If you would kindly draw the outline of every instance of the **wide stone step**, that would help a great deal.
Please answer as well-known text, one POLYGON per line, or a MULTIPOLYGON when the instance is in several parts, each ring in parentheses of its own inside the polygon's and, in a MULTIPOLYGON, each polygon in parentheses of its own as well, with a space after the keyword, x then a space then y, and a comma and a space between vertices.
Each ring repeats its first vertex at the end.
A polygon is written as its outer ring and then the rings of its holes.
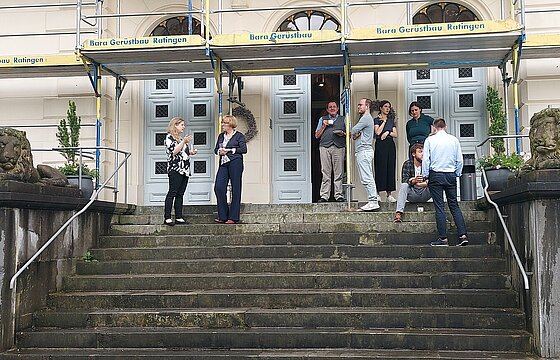
POLYGON ((172 289, 176 291, 181 291, 205 289, 318 289, 361 288, 373 289, 386 288, 480 289, 499 289, 509 287, 510 281, 508 276, 501 274, 462 273, 425 273, 421 274, 401 273, 338 273, 334 274, 324 273, 262 273, 258 274, 248 273, 209 273, 205 274, 160 274, 138 275, 134 274, 118 275, 89 275, 71 276, 64 278, 63 287, 64 291, 125 290, 159 290, 172 289))
POLYGON ((129 260, 97 261, 89 262, 79 261, 75 267, 78 275, 139 274, 181 274, 204 273, 236 273, 240 272, 255 273, 267 272, 272 273, 341 272, 402 272, 415 273, 438 272, 467 272, 475 270, 479 272, 505 272, 505 260, 500 258, 486 258, 482 261, 476 258, 441 258, 403 259, 399 258, 389 259, 319 259, 313 258, 291 259, 257 259, 241 258, 236 259, 152 260, 129 260))
POLYGON ((47 307, 54 309, 96 309, 119 308, 238 308, 250 307, 271 308, 342 307, 397 307, 401 308, 412 307, 431 307, 452 308, 461 307, 484 308, 518 308, 517 294, 513 290, 473 289, 326 289, 320 290, 288 289, 261 290, 248 289, 246 290, 202 290, 181 292, 164 290, 160 291, 112 291, 53 293, 47 299, 47 307))
POLYGON ((529 340, 530 334, 520 330, 438 329, 311 329, 291 328, 209 329, 187 328, 100 328, 90 329, 39 329, 17 333, 17 343, 19 347, 62 348, 90 348, 94 347, 107 348, 197 348, 216 349, 309 348, 340 349, 344 348, 371 349, 400 349, 478 351, 503 351, 526 352, 530 350, 529 340))
MULTIPOLYGON (((168 226, 163 224, 155 225, 112 225, 110 235, 124 235, 128 234, 145 235, 151 235, 156 234, 160 235, 177 234, 226 235, 236 233, 242 234, 251 233, 369 233, 392 232, 415 233, 432 233, 436 237, 436 231, 435 222, 407 222, 396 224, 391 221, 382 222, 372 219, 361 222, 334 222, 330 221, 319 223, 289 223, 247 224, 241 223, 232 225, 218 224, 195 224, 176 226, 168 226)), ((468 230, 477 232, 493 230, 493 225, 487 221, 475 221, 466 223, 468 230)), ((449 223, 448 227, 452 233, 455 228, 453 223, 449 223)))
MULTIPOLYGON (((373 213, 353 211, 315 213, 249 213, 241 214, 240 220, 244 223, 251 224, 276 224, 299 223, 315 223, 334 222, 338 223, 355 222, 392 222, 394 217, 394 210, 390 212, 373 212, 373 213)), ((163 223, 163 214, 152 215, 143 214, 141 215, 120 215, 118 219, 118 224, 133 225, 147 225, 154 224, 158 225, 163 223)), ((434 211, 424 211, 422 212, 412 211, 410 212, 405 212, 402 218, 404 222, 434 222, 434 211)), ((184 214, 184 218, 191 224, 212 224, 216 214, 184 214)), ((466 222, 477 221, 484 221, 488 220, 487 213, 483 211, 467 211, 463 212, 466 222)), ((451 215, 448 211, 447 217, 451 219, 451 215)))
POLYGON ((498 257, 500 253, 498 245, 478 245, 461 247, 451 246, 446 247, 418 246, 398 246, 370 245, 357 246, 345 245, 267 245, 265 246, 226 246, 206 247, 202 246, 180 247, 134 248, 116 248, 94 249, 90 251, 93 258, 100 261, 117 260, 198 259, 221 258, 225 259, 246 258, 389 258, 402 258, 406 259, 421 258, 473 258, 498 257))
POLYGON ((397 360, 419 359, 426 360, 486 360, 491 359, 514 360, 538 359, 526 353, 512 352, 468 351, 431 351, 409 350, 390 350, 338 349, 256 349, 200 350, 158 349, 146 348, 126 349, 118 348, 106 349, 90 348, 74 349, 76 348, 52 349, 35 348, 31 349, 12 350, 3 355, 2 359, 55 360, 59 359, 88 360, 92 358, 108 360, 117 359, 170 359, 193 360, 244 360, 248 359, 271 360, 301 360, 308 359, 327 360, 349 358, 356 360, 386 359, 397 360))
MULTIPOLYGON (((175 246, 205 246, 242 245, 324 245, 335 244, 358 245, 373 244, 384 245, 425 245, 434 240, 435 236, 433 232, 425 233, 387 232, 383 233, 312 233, 304 234, 300 233, 282 234, 244 234, 210 235, 201 234, 197 235, 184 234, 164 235, 122 235, 100 236, 100 248, 175 246)), ((469 232, 469 245, 478 245, 494 243, 495 237, 493 232, 484 231, 482 232, 469 232)), ((448 237, 452 240, 457 238, 457 233, 450 233, 448 237)))
POLYGON ((45 311, 34 314, 33 327, 68 328, 124 327, 185 327, 218 328, 290 327, 315 328, 325 328, 329 327, 362 329, 377 328, 449 328, 520 329, 524 328, 525 322, 523 313, 519 310, 511 309, 429 308, 311 308, 299 309, 259 309, 255 308, 243 309, 213 309, 117 309, 53 311, 45 311))
MULTIPOLYGON (((241 213, 302 213, 325 212, 332 212, 336 213, 351 210, 357 210, 366 202, 352 202, 349 209, 348 203, 332 203, 308 204, 241 204, 241 213)), ((183 208, 183 214, 212 214, 216 213, 217 209, 216 205, 185 205, 183 208)), ((163 206, 137 206, 135 214, 150 215, 163 215, 163 206)), ((405 212, 412 212, 417 211, 417 205, 424 207, 424 211, 434 211, 433 202, 420 203, 422 204, 405 203, 405 212)), ((479 209, 477 201, 460 201, 459 205, 462 211, 484 211, 479 209)), ((390 212, 394 212, 396 205, 395 203, 380 202, 380 211, 390 212)))

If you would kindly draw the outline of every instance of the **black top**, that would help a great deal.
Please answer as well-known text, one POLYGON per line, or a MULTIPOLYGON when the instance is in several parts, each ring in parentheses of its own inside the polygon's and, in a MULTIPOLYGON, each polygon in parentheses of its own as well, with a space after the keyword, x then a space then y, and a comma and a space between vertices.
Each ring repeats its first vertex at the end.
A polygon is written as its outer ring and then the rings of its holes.
MULTIPOLYGON (((383 130, 380 135, 376 135, 376 139, 380 139, 384 132, 389 131, 387 132, 392 132, 393 127, 397 127, 396 126, 394 119, 390 119, 388 118, 386 122, 383 130)), ((381 125, 383 121, 381 118, 377 117, 374 120, 374 125, 380 126, 381 125)), ((388 135, 387 138, 392 138, 391 135, 388 135)))

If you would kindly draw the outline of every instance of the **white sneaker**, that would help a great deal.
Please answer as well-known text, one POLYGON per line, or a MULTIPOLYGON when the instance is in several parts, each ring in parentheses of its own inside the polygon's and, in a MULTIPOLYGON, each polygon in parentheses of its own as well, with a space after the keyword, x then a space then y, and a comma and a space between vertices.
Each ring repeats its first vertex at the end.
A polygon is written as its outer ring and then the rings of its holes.
POLYGON ((380 207, 378 203, 378 202, 371 201, 369 202, 360 208, 363 211, 373 211, 379 209, 380 207))
POLYGON ((395 203, 397 200, 391 195, 390 194, 387 198, 387 201, 391 203, 395 203))

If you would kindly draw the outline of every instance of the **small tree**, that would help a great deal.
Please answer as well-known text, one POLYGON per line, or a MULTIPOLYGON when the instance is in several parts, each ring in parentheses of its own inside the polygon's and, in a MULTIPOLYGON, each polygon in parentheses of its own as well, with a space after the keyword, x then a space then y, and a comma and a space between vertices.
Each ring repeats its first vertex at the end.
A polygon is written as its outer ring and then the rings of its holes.
MULTIPOLYGON (((506 115, 503 109, 503 102, 496 90, 489 86, 487 88, 486 107, 488 111, 490 125, 488 131, 488 136, 503 135, 507 135, 507 122, 506 115)), ((505 154, 505 146, 504 139, 491 139, 491 145, 495 155, 501 155, 505 154)))
MULTIPOLYGON (((513 171, 518 171, 523 163, 523 159, 519 154, 513 153, 510 155, 506 154, 505 143, 504 139, 491 139, 490 143, 493 150, 493 154, 488 156, 482 157, 479 161, 479 166, 484 169, 495 168, 507 168, 513 171)), ((507 121, 505 112, 503 109, 503 102, 498 93, 498 91, 489 86, 487 88, 486 106, 489 116, 489 121, 488 136, 507 135, 507 121)))
MULTIPOLYGON (((58 131, 56 134, 60 147, 67 148, 71 148, 79 147, 79 141, 81 125, 81 117, 76 116, 76 103, 70 100, 67 112, 67 117, 60 120, 58 127, 58 131)), ((60 151, 67 161, 67 165, 77 166, 76 160, 77 150, 73 149, 67 149, 60 151)))
MULTIPOLYGON (((81 117, 76 115, 76 103, 70 100, 69 103, 66 118, 61 119, 57 128, 58 130, 56 134, 59 144, 61 148, 78 148, 80 144, 81 117)), ((79 175, 79 162, 78 158, 79 154, 79 150, 75 149, 58 150, 66 158, 66 164, 58 169, 65 175, 79 175)), ((88 176, 97 177, 97 170, 91 170, 84 164, 82 164, 82 174, 88 176)))

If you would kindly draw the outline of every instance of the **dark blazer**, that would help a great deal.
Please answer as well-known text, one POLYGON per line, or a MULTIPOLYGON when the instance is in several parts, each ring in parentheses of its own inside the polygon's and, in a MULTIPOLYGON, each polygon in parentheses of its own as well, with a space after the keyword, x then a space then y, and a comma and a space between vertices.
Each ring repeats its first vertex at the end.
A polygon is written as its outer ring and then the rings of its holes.
MULTIPOLYGON (((236 148, 235 153, 227 153, 228 158, 232 161, 236 159, 240 159, 243 160, 243 154, 247 153, 246 139, 243 133, 237 131, 232 137, 229 141, 226 148, 230 149, 231 148, 236 148)), ((224 133, 222 132, 218 137, 214 151, 215 154, 218 155, 218 150, 221 146, 224 140, 224 133)))

